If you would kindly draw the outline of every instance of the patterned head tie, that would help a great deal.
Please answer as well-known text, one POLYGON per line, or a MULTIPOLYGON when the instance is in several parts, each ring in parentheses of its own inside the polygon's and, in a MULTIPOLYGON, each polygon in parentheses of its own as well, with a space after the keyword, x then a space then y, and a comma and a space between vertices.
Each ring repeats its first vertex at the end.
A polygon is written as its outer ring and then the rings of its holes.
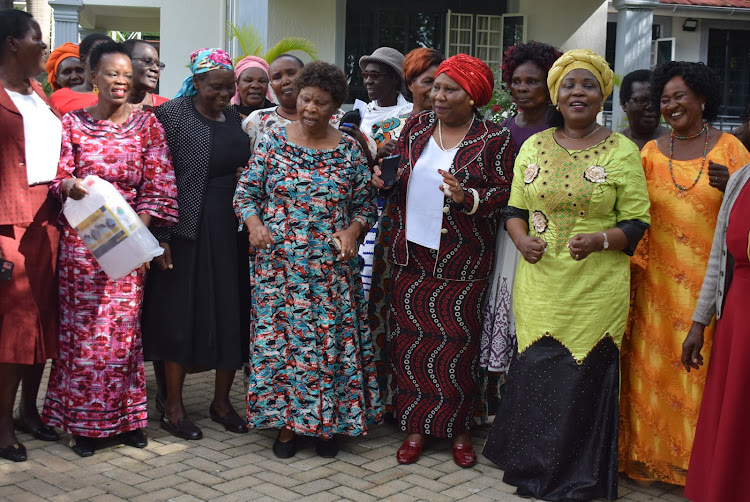
POLYGON ((56 89, 59 87, 57 82, 56 75, 60 63, 70 57, 79 58, 79 48, 77 44, 68 42, 63 44, 52 51, 49 56, 45 68, 48 75, 48 82, 56 89))
POLYGON ((562 81, 567 74, 573 70, 578 69, 585 69, 592 73, 599 83, 603 96, 604 101, 612 93, 614 82, 614 74, 606 60, 590 49, 575 49, 566 52, 556 61, 550 69, 548 75, 547 82, 551 98, 553 105, 557 105, 559 89, 562 81))
POLYGON ((193 96, 198 93, 193 84, 193 75, 203 73, 214 70, 223 69, 234 71, 234 67, 230 56, 224 50, 215 48, 203 48, 191 53, 189 66, 192 75, 185 78, 182 87, 175 96, 175 98, 186 96, 193 96))
POLYGON ((464 54, 458 54, 448 58, 440 64, 436 73, 436 77, 443 72, 461 86, 470 96, 474 101, 476 107, 481 107, 487 104, 492 97, 494 85, 494 76, 492 70, 480 59, 464 54))
MULTIPOLYGON (((270 68, 269 64, 262 58, 254 56, 247 56, 238 62, 234 69, 235 75, 235 79, 237 82, 244 71, 249 68, 260 68, 265 73, 266 77, 270 80, 269 72, 270 68)), ((238 87, 230 102, 235 105, 242 105, 238 87)), ((270 85, 266 96, 269 100, 271 96, 270 85)))

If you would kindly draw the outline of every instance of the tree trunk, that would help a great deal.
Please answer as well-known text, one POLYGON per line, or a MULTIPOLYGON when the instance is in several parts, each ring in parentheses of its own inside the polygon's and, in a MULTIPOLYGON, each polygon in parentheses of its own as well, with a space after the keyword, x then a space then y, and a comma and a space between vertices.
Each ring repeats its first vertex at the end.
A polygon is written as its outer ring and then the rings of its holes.
POLYGON ((26 0, 27 10, 35 19, 39 23, 42 33, 43 41, 49 46, 51 52, 52 48, 50 43, 51 27, 51 9, 47 0, 26 0))

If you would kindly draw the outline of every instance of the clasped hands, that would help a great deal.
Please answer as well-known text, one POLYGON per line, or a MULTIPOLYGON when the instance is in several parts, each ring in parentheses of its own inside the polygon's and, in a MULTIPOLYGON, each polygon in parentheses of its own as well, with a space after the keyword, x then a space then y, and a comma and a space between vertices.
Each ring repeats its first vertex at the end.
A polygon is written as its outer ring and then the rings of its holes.
MULTIPOLYGON (((340 250, 338 250, 337 257, 341 260, 347 260, 357 255, 357 241, 358 233, 356 227, 350 226, 349 228, 332 233, 331 240, 337 239, 340 243, 340 250)), ((270 250, 274 245, 273 236, 266 226, 261 223, 256 223, 248 228, 248 239, 251 246, 257 250, 270 250)), ((332 246, 336 249, 336 245, 332 246)))
MULTIPOLYGON (((581 261, 593 252, 602 251, 603 247, 604 238, 600 231, 596 233, 578 234, 571 238, 566 245, 572 258, 577 261, 581 261)), ((517 245, 519 251, 527 262, 534 264, 538 262, 546 251, 547 243, 540 238, 522 234, 517 245)))

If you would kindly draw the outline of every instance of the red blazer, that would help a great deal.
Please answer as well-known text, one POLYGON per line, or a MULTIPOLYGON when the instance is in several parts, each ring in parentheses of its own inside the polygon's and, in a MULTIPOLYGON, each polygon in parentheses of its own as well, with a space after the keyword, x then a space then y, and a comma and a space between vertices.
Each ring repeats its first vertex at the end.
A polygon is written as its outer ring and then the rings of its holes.
MULTIPOLYGON (((449 171, 458 179, 465 191, 465 201, 459 205, 446 198, 443 213, 443 228, 433 271, 434 277, 447 280, 472 281, 489 279, 493 271, 495 248, 499 218, 503 213, 509 199, 515 154, 508 129, 480 119, 478 115, 458 149, 449 171), (479 199, 475 212, 470 214, 475 205, 474 191, 479 199)), ((391 196, 396 205, 391 236, 390 260, 397 265, 408 265, 409 255, 406 236, 406 198, 411 171, 427 145, 436 125, 436 115, 432 112, 423 112, 409 119, 401 133, 394 153, 401 156, 400 166, 403 172, 391 196)))
MULTIPOLYGON (((0 82, 0 225, 10 225, 28 223, 33 221, 35 213, 44 201, 35 200, 30 193, 25 163, 25 142, 22 116, 12 101, 2 84, 0 82)), ((49 102, 39 83, 32 79, 31 84, 33 89, 45 102, 49 102)))

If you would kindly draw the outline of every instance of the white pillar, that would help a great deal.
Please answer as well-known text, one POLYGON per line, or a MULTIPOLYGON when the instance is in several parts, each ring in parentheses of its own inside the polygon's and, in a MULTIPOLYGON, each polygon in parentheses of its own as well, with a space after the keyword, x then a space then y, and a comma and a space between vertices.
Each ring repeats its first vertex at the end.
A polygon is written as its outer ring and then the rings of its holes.
MULTIPOLYGON (((633 71, 640 69, 649 69, 652 35, 653 11, 659 4, 659 0, 613 0, 614 7, 617 11, 617 32, 615 66, 614 70, 621 78, 633 71)), ((619 101, 619 86, 615 86, 613 96, 613 102, 612 129, 616 131, 626 127, 626 117, 619 101)))
POLYGON ((78 43, 79 39, 79 13, 83 7, 83 0, 49 0, 49 4, 53 11, 54 20, 55 24, 54 29, 54 43, 50 45, 51 49, 55 48, 67 42, 78 43))

